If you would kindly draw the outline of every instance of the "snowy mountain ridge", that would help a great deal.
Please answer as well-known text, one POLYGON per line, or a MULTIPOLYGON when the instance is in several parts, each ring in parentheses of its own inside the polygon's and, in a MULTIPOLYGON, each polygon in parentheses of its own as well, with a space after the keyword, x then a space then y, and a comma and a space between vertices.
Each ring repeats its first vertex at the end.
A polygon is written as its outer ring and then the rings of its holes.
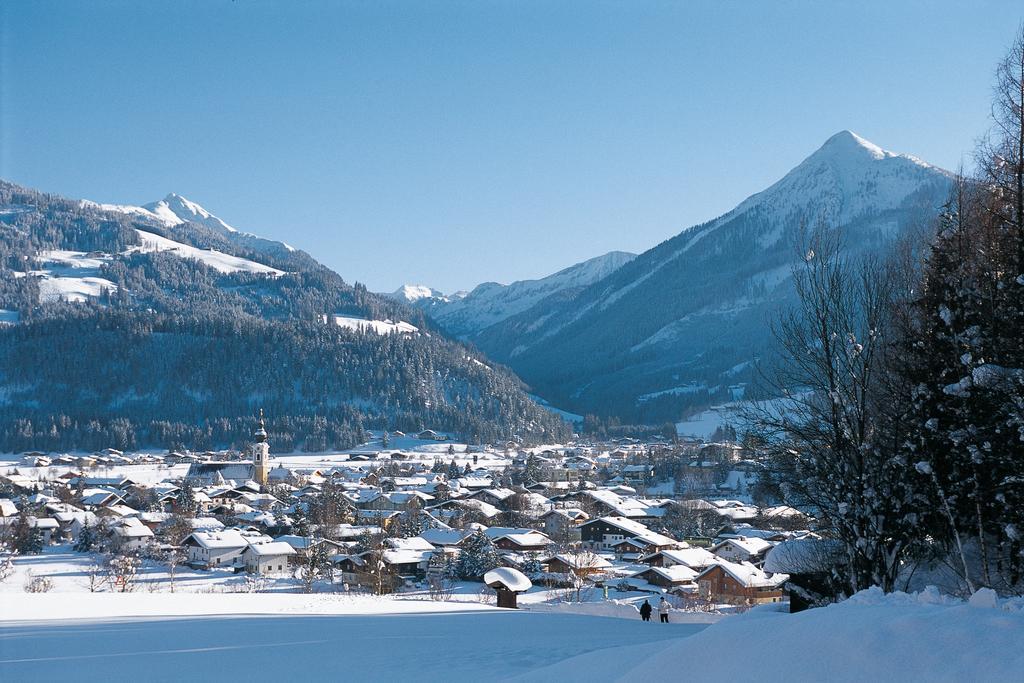
POLYGON ((488 327, 527 310, 548 297, 567 295, 602 279, 634 259, 637 255, 625 252, 614 251, 573 265, 540 279, 516 281, 507 285, 494 282, 482 283, 467 294, 461 292, 446 296, 436 290, 421 286, 407 285, 390 295, 421 308, 449 333, 461 338, 470 338, 488 327))
POLYGON ((544 399, 575 412, 602 412, 636 420, 677 419, 686 408, 735 400, 752 378, 750 362, 764 355, 770 342, 768 321, 793 298, 791 271, 801 230, 822 224, 840 232, 850 255, 884 252, 901 234, 934 220, 950 189, 952 174, 909 155, 888 151, 849 131, 835 134, 778 181, 714 220, 689 228, 626 263, 603 278, 564 297, 542 301, 479 332, 472 340, 489 356, 514 368, 544 399), (680 391, 678 387, 707 387, 700 391, 680 391))
POLYGON ((121 213, 136 217, 150 220, 166 228, 181 226, 188 223, 195 223, 201 225, 231 242, 256 251, 280 255, 297 252, 295 248, 286 243, 261 237, 257 235, 239 230, 197 203, 172 191, 162 199, 142 206, 100 203, 88 200, 81 200, 80 204, 84 207, 121 213))

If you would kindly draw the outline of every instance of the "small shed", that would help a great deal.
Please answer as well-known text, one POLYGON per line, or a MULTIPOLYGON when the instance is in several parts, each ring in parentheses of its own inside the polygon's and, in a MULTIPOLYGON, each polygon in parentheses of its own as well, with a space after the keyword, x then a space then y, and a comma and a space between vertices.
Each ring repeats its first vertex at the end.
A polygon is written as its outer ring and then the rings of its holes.
POLYGON ((485 573, 483 579, 485 584, 496 590, 498 607, 517 609, 517 594, 528 591, 532 586, 532 582, 522 573, 514 568, 500 567, 485 573))

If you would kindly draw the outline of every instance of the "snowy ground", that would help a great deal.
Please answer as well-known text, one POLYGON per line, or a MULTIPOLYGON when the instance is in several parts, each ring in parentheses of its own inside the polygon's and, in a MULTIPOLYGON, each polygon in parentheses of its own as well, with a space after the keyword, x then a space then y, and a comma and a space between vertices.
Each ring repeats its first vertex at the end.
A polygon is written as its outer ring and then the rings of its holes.
POLYGON ((94 558, 54 546, 43 555, 17 558, 17 572, 0 585, 0 681, 73 680, 208 680, 237 676, 241 665, 253 680, 309 679, 418 680, 482 681, 507 679, 577 681, 650 680, 855 681, 1019 681, 1024 664, 1024 599, 1002 600, 979 594, 969 604, 928 591, 914 595, 864 592, 841 604, 790 616, 769 605, 735 616, 673 612, 671 625, 640 622, 632 602, 645 596, 614 593, 608 602, 595 590, 584 603, 559 602, 564 591, 536 589, 520 598, 521 611, 497 610, 491 596, 480 600, 480 584, 461 583, 450 602, 431 601, 425 591, 380 597, 353 593, 300 594, 292 578, 267 583, 264 593, 242 593, 245 580, 231 573, 179 570, 172 595, 165 567, 147 566, 134 593, 88 592, 88 568, 94 558), (25 594, 22 588, 29 571, 53 579, 53 593, 25 594))
MULTIPOLYGON (((223 595, 212 598, 237 600, 237 614, 186 618, 152 616, 128 618, 103 617, 0 621, 0 681, 74 680, 79 681, 110 681, 133 680, 162 681, 233 679, 241 675, 252 680, 290 680, 300 675, 303 680, 417 680, 486 681, 531 674, 557 662, 613 647, 645 645, 689 636, 705 627, 699 624, 660 624, 568 614, 537 614, 453 603, 404 602, 403 610, 415 606, 422 609, 398 614, 370 610, 359 600, 347 605, 342 597, 333 606, 340 614, 253 616, 247 608, 261 598, 292 599, 296 607, 316 606, 308 596, 223 595)), ((148 609, 173 614, 172 602, 193 603, 199 595, 128 595, 148 609)), ((17 601, 20 613, 27 602, 43 600, 36 613, 46 613, 55 595, 29 595, 17 601)), ((566 680, 593 679, 593 670, 569 675, 566 680)), ((94 594, 94 603, 123 596, 94 594)), ((393 610, 395 601, 378 601, 393 610)))

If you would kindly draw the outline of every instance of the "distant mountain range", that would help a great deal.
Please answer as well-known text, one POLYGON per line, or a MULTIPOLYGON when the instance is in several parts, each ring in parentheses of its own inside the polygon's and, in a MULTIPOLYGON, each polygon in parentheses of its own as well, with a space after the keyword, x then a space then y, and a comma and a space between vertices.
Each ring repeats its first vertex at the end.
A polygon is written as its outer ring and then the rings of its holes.
POLYGON ((626 254, 601 258, 596 268, 581 264, 534 283, 552 282, 540 296, 515 296, 517 287, 530 292, 529 282, 504 287, 485 283, 463 298, 424 296, 414 301, 450 333, 472 341, 490 357, 513 368, 541 396, 556 406, 578 413, 613 415, 629 421, 653 422, 677 419, 688 409, 738 399, 749 391, 754 361, 770 353, 769 320, 793 299, 791 275, 799 226, 824 221, 842 231, 849 254, 883 251, 907 229, 933 221, 951 189, 950 173, 910 156, 889 152, 846 130, 837 134, 775 184, 716 219, 689 229, 636 257, 626 254), (577 270, 587 275, 560 289, 560 275, 577 270))
POLYGON ((516 281, 508 285, 491 282, 480 284, 468 293, 460 292, 447 296, 427 286, 406 285, 390 295, 394 298, 407 302, 423 310, 449 333, 463 339, 472 339, 489 327, 528 310, 546 300, 571 297, 587 286, 604 278, 635 258, 635 254, 615 251, 576 264, 541 279, 516 281))
POLYGON ((427 427, 481 442, 510 437, 535 440, 565 437, 567 425, 532 401, 514 375, 446 335, 417 309, 349 283, 305 253, 285 244, 240 231, 195 203, 175 193, 145 206, 108 205, 45 194, 0 181, 0 451, 149 446, 228 446, 249 438, 252 415, 262 406, 268 413, 274 446, 279 450, 339 448, 354 445, 368 428, 415 430, 427 427))

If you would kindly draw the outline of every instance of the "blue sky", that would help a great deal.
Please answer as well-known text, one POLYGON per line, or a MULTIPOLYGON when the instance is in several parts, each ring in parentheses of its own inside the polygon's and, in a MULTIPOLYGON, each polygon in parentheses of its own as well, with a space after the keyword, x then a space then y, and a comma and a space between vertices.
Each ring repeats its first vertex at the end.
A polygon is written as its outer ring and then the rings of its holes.
POLYGON ((381 292, 411 281, 451 291, 484 282, 537 277, 610 250, 643 251, 695 223, 717 216, 778 178, 840 129, 851 129, 880 145, 950 168, 960 164, 986 127, 993 71, 1024 15, 1020 2, 366 2, 91 2, 6 0, 0 4, 0 177, 40 189, 104 202, 145 203, 175 191, 204 205, 238 228, 294 243, 342 274, 381 292))

